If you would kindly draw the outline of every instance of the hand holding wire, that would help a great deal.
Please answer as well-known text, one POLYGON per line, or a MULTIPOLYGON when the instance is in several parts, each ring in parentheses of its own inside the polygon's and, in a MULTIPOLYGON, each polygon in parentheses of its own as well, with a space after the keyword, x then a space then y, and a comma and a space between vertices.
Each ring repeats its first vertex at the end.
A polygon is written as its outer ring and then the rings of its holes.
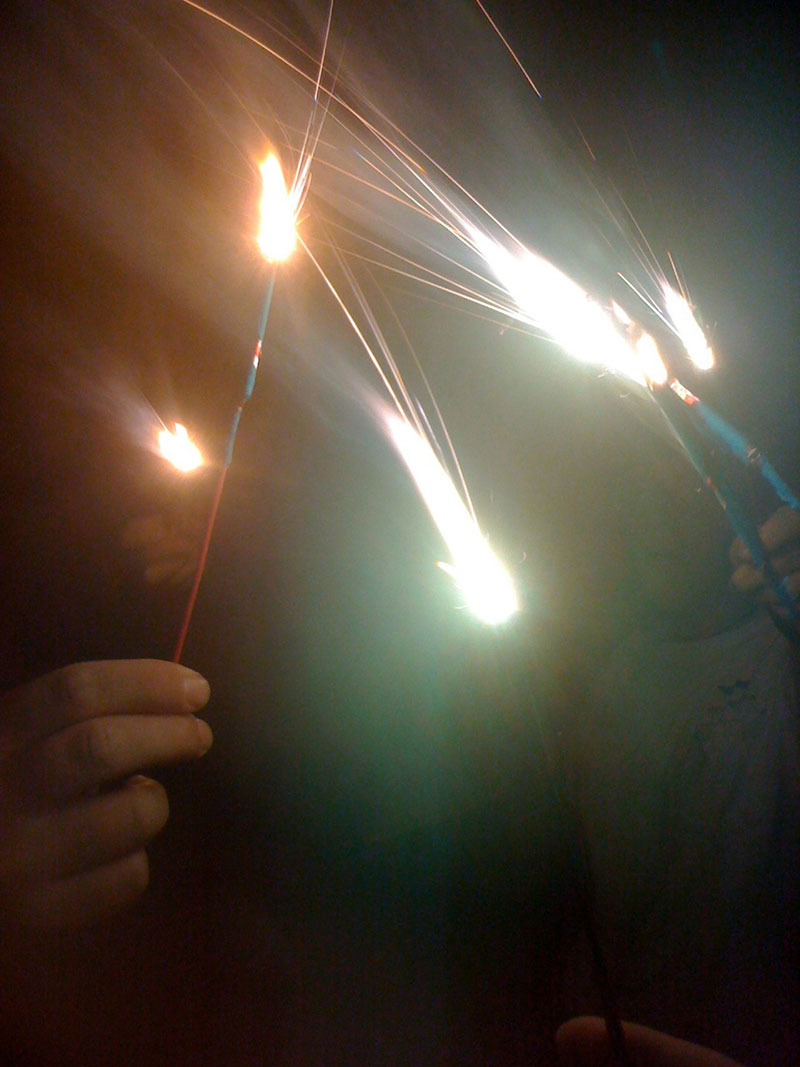
POLYGON ((194 716, 210 697, 208 683, 194 671, 157 660, 128 660, 73 664, 0 696, 0 901, 3 917, 24 925, 57 926, 94 922, 126 906, 145 889, 148 879, 147 843, 163 828, 168 816, 167 796, 161 785, 139 773, 150 767, 199 758, 213 741, 209 726, 194 716))

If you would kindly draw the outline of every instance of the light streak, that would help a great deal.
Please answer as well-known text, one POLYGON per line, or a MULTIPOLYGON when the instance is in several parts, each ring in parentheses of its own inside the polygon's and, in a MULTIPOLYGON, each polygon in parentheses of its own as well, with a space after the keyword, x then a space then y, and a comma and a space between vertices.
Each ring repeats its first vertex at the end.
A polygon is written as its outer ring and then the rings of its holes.
POLYGON ((184 472, 190 472, 203 465, 203 456, 199 449, 189 437, 187 430, 182 424, 176 422, 174 432, 170 431, 165 427, 160 430, 157 436, 159 450, 162 456, 178 470, 184 472))
POLYGON ((700 370, 708 370, 713 368, 715 361, 713 352, 686 298, 667 283, 663 282, 662 290, 665 308, 679 338, 693 364, 700 370))
POLYGON ((378 321, 347 264, 340 258, 339 262, 365 322, 360 322, 314 254, 303 242, 303 246, 377 372, 394 406, 394 412, 382 405, 382 423, 403 460, 450 552, 451 561, 439 563, 440 568, 451 576, 462 593, 467 608, 478 620, 490 625, 498 625, 508 620, 521 609, 512 580, 499 558, 493 553, 480 529, 456 455, 435 400, 434 407, 462 486, 460 492, 431 445, 431 430, 405 383, 378 321))
POLYGON ((520 608, 512 580, 504 566, 493 552, 472 515, 425 437, 404 419, 390 412, 385 419, 389 435, 411 474, 426 505, 449 550, 451 562, 440 562, 439 566, 453 578, 472 614, 489 625, 499 625, 509 620, 520 608))

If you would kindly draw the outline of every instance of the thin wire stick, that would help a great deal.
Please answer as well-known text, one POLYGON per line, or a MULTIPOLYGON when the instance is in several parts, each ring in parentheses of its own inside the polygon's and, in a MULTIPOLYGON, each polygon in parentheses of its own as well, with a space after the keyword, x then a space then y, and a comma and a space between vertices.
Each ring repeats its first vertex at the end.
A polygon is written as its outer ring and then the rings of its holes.
POLYGON ((173 663, 179 663, 182 655, 200 585, 204 571, 217 514, 229 465, 225 464, 220 470, 203 541, 188 601, 185 610, 179 635, 176 644, 173 656, 173 663))
POLYGON ((234 446, 243 408, 252 394, 260 361, 264 337, 269 316, 276 274, 277 266, 273 264, 269 274, 260 318, 258 335, 251 364, 242 397, 233 417, 225 454, 210 511, 203 542, 193 582, 173 656, 173 662, 179 663, 181 658, 204 570, 219 506, 227 473, 232 461, 234 446))

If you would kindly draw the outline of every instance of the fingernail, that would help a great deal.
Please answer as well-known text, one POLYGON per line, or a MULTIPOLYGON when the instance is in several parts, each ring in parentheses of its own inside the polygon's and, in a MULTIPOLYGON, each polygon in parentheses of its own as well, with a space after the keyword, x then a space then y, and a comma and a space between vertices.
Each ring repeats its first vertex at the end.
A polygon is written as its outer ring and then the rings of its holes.
POLYGON ((199 755, 204 755, 210 748, 213 742, 213 734, 211 729, 205 721, 196 718, 196 723, 199 741, 200 750, 199 755))
POLYGON ((193 673, 185 678, 183 684, 184 699, 188 710, 193 711, 199 710, 208 702, 210 695, 210 687, 208 682, 199 674, 192 672, 193 673))

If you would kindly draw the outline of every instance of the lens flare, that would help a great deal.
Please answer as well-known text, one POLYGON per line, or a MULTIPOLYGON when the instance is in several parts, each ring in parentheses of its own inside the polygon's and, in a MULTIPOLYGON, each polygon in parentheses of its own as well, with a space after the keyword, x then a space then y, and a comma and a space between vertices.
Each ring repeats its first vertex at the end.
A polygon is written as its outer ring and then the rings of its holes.
POLYGON ((176 423, 174 433, 164 427, 158 434, 158 444, 161 455, 177 469, 183 472, 190 472, 203 465, 203 457, 199 449, 191 440, 185 427, 181 423, 176 423))
POLYGON ((505 622, 519 610, 518 598, 508 572, 492 551, 477 524, 427 440, 404 419, 392 413, 386 416, 387 428, 450 552, 451 562, 441 562, 439 566, 453 577, 463 596, 467 607, 478 619, 490 625, 498 625, 505 622))

